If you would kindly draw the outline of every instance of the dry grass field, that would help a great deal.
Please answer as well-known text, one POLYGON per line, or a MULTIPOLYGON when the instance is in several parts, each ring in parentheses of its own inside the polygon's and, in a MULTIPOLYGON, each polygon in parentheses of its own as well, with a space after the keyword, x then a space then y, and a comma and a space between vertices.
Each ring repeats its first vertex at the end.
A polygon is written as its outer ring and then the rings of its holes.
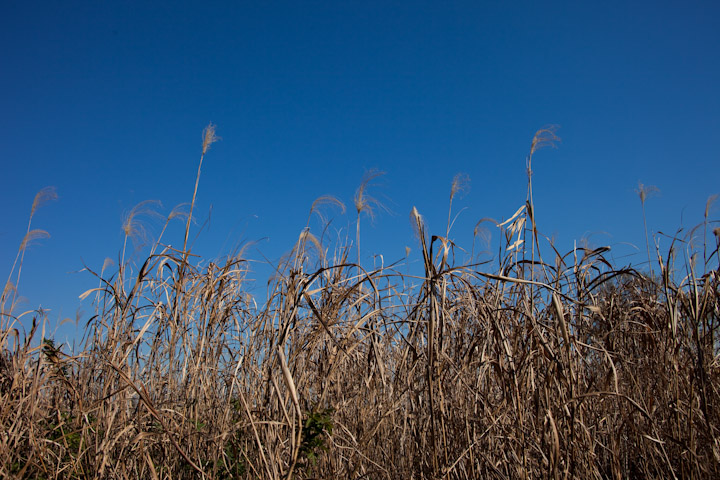
MULTIPOLYGON (((187 247, 197 185, 187 212, 174 211, 166 220, 187 222, 182 251, 165 245, 162 233, 141 262, 126 262, 94 273, 98 287, 83 294, 94 302, 80 353, 70 353, 46 337, 44 312, 35 312, 30 329, 20 329, 15 302, 26 245, 43 233, 30 225, 2 295, 0 325, 0 478, 181 479, 185 478, 350 479, 720 478, 720 294, 717 233, 710 218, 662 252, 647 250, 653 269, 642 272, 612 264, 603 248, 559 252, 540 234, 534 220, 531 174, 525 204, 505 223, 482 222, 500 234, 502 243, 492 263, 456 263, 469 256, 449 240, 449 228, 430 233, 416 209, 411 214, 425 271, 412 275, 404 263, 368 268, 359 264, 361 221, 375 206, 365 190, 372 173, 357 191, 350 213, 358 237, 339 244, 323 232, 304 231, 277 269, 264 298, 256 298, 247 291, 248 260, 242 252, 211 262, 196 258, 187 247)), ((534 151, 555 138, 552 130, 538 131, 527 158, 530 173, 534 151)), ((124 220, 127 239, 138 232, 137 213, 152 205, 142 204, 124 220)), ((344 208, 335 198, 321 197, 311 209, 344 208)), ((206 129, 203 157, 215 139, 212 127, 206 129)), ((464 179, 459 176, 451 187, 450 206, 464 179)), ((53 191, 42 191, 32 208, 33 213, 53 191)), ((639 189, 643 207, 648 189, 639 189)))

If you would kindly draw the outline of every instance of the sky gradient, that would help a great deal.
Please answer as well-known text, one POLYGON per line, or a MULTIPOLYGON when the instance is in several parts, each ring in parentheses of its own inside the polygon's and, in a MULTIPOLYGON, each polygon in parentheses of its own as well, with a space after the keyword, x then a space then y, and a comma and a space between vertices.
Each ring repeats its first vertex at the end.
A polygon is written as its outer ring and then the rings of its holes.
MULTIPOLYGON (((82 267, 99 270, 106 256, 117 261, 123 242, 122 215, 139 202, 151 199, 162 201, 164 214, 192 197, 204 126, 213 122, 221 139, 205 157, 198 195, 194 233, 208 220, 194 251, 211 260, 251 241, 250 259, 273 262, 290 249, 305 225, 313 199, 331 193, 346 203, 350 213, 333 221, 342 235, 354 220, 352 197, 365 172, 374 168, 387 172, 370 192, 389 208, 363 224, 363 249, 370 264, 372 253, 383 254, 386 262, 403 259, 407 245, 420 260, 408 215, 413 205, 425 216, 430 234, 445 234, 451 180, 460 171, 471 177, 471 189, 453 203, 460 215, 450 235, 461 247, 471 248, 475 223, 482 217, 508 218, 525 202, 527 182, 524 162, 535 130, 553 124, 562 142, 535 155, 533 182, 538 226, 564 253, 585 236, 594 246, 612 245, 618 263, 640 265, 647 259, 637 183, 657 186, 661 193, 647 202, 648 229, 671 234, 701 222, 708 196, 719 193, 720 86, 720 4, 716 2, 372 2, 53 2, 5 1, 0 9, 0 157, 2 161, 4 220, 0 225, 0 272, 7 276, 24 233, 33 197, 43 186, 56 186, 59 200, 40 209, 33 223, 52 235, 27 251, 20 288, 27 309, 50 308, 49 319, 75 318, 79 294, 98 283, 82 267)), ((165 240, 182 245, 180 223, 165 240)), ((266 281, 257 267, 257 286, 262 292, 266 281)))

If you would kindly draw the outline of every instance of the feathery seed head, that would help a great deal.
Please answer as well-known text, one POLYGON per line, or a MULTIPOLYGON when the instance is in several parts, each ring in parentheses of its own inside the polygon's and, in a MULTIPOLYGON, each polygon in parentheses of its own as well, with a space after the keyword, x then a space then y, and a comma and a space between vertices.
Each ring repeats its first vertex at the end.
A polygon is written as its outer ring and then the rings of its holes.
POLYGON ((152 218, 159 217, 159 214, 152 208, 153 206, 162 207, 162 204, 156 200, 145 200, 134 207, 124 216, 122 228, 126 236, 136 238, 145 239, 147 234, 146 226, 139 221, 138 217, 142 215, 152 218))
POLYGON ((556 134, 558 127, 557 125, 550 125, 537 131, 534 136, 531 144, 530 155, 531 157, 538 149, 548 146, 555 148, 560 139, 556 134))
POLYGON ((103 276, 106 269, 114 265, 115 263, 110 257, 106 257, 103 263, 103 265, 101 271, 101 277, 103 276))
POLYGON ((646 199, 650 197, 659 193, 660 191, 656 186, 652 185, 645 185, 639 181, 638 188, 635 190, 638 195, 640 199, 643 206, 646 200, 646 199))
POLYGON ((38 240, 44 238, 49 238, 50 234, 47 231, 39 229, 33 229, 26 234, 21 243, 19 250, 23 251, 30 246, 33 241, 38 240))
POLYGON ((452 201, 455 195, 462 192, 466 192, 469 188, 470 184, 470 178, 467 174, 461 173, 457 173, 453 179, 451 189, 450 200, 452 201))
POLYGON ((189 209, 191 203, 186 202, 179 204, 173 209, 168 216, 167 220, 172 220, 176 218, 180 220, 186 220, 190 214, 187 210, 189 209))
POLYGON ((410 217, 412 226, 414 231, 418 238, 422 238, 424 235, 424 219, 419 213, 416 207, 413 206, 410 217))
POLYGON ((308 230, 304 229, 300 234, 296 245, 296 249, 298 253, 306 251, 306 247, 308 243, 314 247, 320 260, 324 260, 324 251, 322 245, 318 239, 308 230))
POLYGON ((34 199, 32 206, 31 213, 31 218, 36 211, 36 210, 49 201, 53 201, 57 200, 58 196, 55 187, 50 186, 44 188, 37 193, 34 199))
POLYGON ((210 123, 203 131, 203 135, 202 154, 204 155, 213 143, 219 140, 220 138, 216 136, 215 132, 215 128, 216 128, 214 124, 210 123))
POLYGON ((715 203, 718 198, 718 194, 712 194, 708 199, 706 203, 705 213, 704 215, 706 219, 709 215, 710 210, 713 204, 715 203))
POLYGON ((310 216, 314 213, 318 216, 320 220, 323 224, 327 223, 326 219, 322 212, 320 207, 327 205, 334 206, 340 209, 342 215, 346 212, 346 208, 342 201, 335 197, 331 195, 324 195, 317 198, 313 203, 310 210, 310 216))
POLYGON ((358 215, 363 212, 365 212, 372 218, 374 218, 374 208, 377 207, 384 208, 375 198, 368 196, 366 192, 368 187, 372 185, 372 181, 386 173, 374 169, 369 171, 365 174, 361 183, 356 192, 354 199, 354 204, 358 215))

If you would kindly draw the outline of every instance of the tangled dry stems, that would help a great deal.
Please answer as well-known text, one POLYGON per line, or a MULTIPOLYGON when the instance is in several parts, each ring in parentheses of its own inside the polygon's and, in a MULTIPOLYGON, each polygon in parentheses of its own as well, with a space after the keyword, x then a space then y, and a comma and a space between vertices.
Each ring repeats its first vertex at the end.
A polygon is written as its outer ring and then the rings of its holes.
POLYGON ((350 260, 352 248, 302 236, 269 285, 268 299, 258 305, 247 289, 248 259, 236 254, 219 263, 194 261, 192 255, 158 243, 136 272, 121 264, 112 275, 97 274, 96 312, 88 322, 82 352, 71 355, 43 336, 44 312, 35 313, 30 331, 22 333, 12 312, 3 310, 0 364, 0 476, 24 478, 416 478, 439 479, 519 478, 707 478, 720 476, 718 298, 717 248, 708 250, 701 273, 688 261, 684 273, 672 263, 673 255, 659 262, 659 276, 616 267, 605 256, 607 249, 578 249, 543 264, 537 244, 529 261, 514 238, 525 230, 528 242, 536 242, 534 221, 503 223, 505 251, 490 274, 482 264, 454 264, 455 247, 447 237, 429 236, 418 214, 417 231, 424 260, 422 274, 414 277, 391 266, 367 271, 350 260))

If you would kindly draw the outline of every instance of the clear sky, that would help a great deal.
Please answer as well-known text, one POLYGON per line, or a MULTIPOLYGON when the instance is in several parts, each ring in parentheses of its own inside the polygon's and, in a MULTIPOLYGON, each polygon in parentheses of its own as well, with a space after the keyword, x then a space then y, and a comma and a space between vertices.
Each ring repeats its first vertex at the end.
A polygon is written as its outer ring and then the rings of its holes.
MULTIPOLYGON (((527 1, 410 2, 372 1, 138 2, 6 0, 0 8, 0 158, 2 162, 0 272, 7 276, 24 233, 34 194, 44 186, 55 185, 60 199, 38 211, 34 225, 52 234, 27 252, 20 289, 28 309, 51 308, 50 318, 75 317, 80 292, 97 285, 88 273, 74 273, 86 266, 99 270, 106 256, 117 260, 122 244, 121 215, 142 200, 156 199, 164 205, 163 213, 191 199, 204 127, 213 121, 221 138, 206 155, 197 201, 198 221, 211 220, 196 246, 205 258, 217 257, 244 242, 259 241, 248 252, 250 258, 275 260, 290 248, 305 224, 312 201, 323 193, 337 195, 352 210, 352 197, 365 171, 374 168, 387 172, 372 192, 392 210, 363 225, 363 250, 383 254, 386 262, 403 258, 406 244, 418 253, 408 217, 413 205, 425 216, 431 233, 444 234, 451 180, 460 171, 472 178, 471 188, 454 206, 462 211, 450 237, 469 249, 474 225, 481 217, 508 218, 526 199, 525 159, 535 130, 549 124, 559 125, 559 148, 540 151, 534 161, 534 187, 538 226, 543 233, 556 236, 558 249, 566 253, 577 239, 590 235, 592 245, 612 245, 620 263, 641 264, 646 259, 640 202, 634 190, 640 182, 658 187, 662 194, 647 201, 648 229, 670 233, 701 221, 708 196, 719 192, 720 88, 720 3, 713 1, 585 1, 549 2, 527 1)), ((337 218, 333 225, 345 231, 353 215, 337 218)), ((168 241, 181 245, 180 227, 168 241)), ((266 284, 257 269, 258 286, 266 284)))

